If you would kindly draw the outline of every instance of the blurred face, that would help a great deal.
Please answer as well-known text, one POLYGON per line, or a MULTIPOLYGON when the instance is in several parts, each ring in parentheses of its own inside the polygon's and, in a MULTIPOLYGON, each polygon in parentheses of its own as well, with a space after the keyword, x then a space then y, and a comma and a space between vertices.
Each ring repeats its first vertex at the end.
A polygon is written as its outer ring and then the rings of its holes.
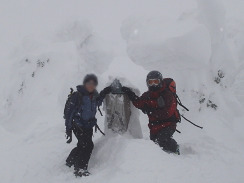
POLYGON ((85 89, 90 93, 94 92, 96 88, 96 83, 92 80, 91 80, 86 83, 85 84, 85 89))

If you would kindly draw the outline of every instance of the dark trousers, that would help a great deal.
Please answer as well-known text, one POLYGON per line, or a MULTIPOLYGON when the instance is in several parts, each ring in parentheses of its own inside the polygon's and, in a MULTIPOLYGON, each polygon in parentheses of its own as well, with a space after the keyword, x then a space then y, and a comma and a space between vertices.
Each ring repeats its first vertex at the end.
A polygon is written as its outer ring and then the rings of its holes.
POLYGON ((93 133, 93 129, 88 129, 80 128, 76 126, 76 127, 73 128, 73 131, 75 135, 78 140, 77 147, 74 148, 69 155, 66 161, 69 165, 74 165, 75 169, 82 169, 87 170, 89 161, 93 150, 94 146, 92 139, 93 133))
POLYGON ((172 152, 176 153, 178 148, 178 144, 177 143, 172 137, 175 131, 175 129, 171 127, 165 127, 167 128, 163 128, 158 134, 150 134, 150 139, 160 146, 163 150, 168 152, 172 152))

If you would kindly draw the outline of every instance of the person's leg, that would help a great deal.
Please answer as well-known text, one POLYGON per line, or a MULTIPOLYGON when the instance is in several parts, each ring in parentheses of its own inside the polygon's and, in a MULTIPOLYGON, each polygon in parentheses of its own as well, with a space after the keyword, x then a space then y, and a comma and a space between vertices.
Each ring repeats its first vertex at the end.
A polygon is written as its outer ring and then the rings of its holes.
MULTIPOLYGON (((78 147, 75 147, 70 153, 67 159, 66 160, 66 165, 70 167, 74 165, 76 161, 78 154, 78 147)), ((76 135, 81 133, 79 131, 77 128, 73 128, 73 131, 75 135, 77 138, 78 140, 79 136, 76 135)))
POLYGON ((78 145, 77 143, 78 152, 77 157, 75 163, 75 169, 78 170, 82 169, 83 170, 87 170, 88 166, 88 165, 92 151, 94 147, 93 140, 92 142, 93 129, 82 129, 80 134, 77 135, 78 139, 78 145))
POLYGON ((77 158, 78 153, 78 149, 76 146, 70 153, 67 159, 66 160, 66 165, 70 167, 74 165, 77 158))
POLYGON ((168 128, 163 128, 156 136, 154 141, 162 148, 163 148, 164 151, 171 152, 179 154, 179 147, 177 143, 172 137, 175 131, 175 129, 170 127, 166 127, 168 128))

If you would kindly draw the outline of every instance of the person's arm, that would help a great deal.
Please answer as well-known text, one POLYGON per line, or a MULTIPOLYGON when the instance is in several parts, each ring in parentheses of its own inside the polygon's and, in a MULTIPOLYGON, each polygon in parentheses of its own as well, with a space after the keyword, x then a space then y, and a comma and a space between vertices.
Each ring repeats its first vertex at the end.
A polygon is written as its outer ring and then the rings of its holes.
POLYGON ((107 94, 111 93, 111 87, 110 86, 105 88, 99 93, 99 95, 96 100, 97 100, 97 106, 101 106, 103 101, 107 94))
POLYGON ((177 102, 174 96, 171 92, 167 92, 163 97, 164 101, 164 105, 163 107, 159 107, 155 110, 153 114, 160 117, 162 119, 167 119, 174 115, 175 112, 177 107, 177 102))
POLYGON ((141 96, 140 97, 135 94, 131 89, 126 87, 122 87, 122 91, 126 93, 131 101, 132 101, 133 105, 137 108, 142 110, 145 114, 146 113, 152 108, 157 108, 158 106, 157 101, 150 100, 147 95, 147 93, 145 93, 141 96))

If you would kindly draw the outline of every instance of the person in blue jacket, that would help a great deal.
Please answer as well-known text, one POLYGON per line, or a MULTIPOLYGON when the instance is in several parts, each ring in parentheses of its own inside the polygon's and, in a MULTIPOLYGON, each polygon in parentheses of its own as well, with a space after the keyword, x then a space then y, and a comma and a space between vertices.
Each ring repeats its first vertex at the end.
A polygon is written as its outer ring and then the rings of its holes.
POLYGON ((97 77, 93 74, 89 74, 85 76, 83 81, 83 85, 77 86, 77 91, 71 94, 66 102, 64 114, 66 129, 66 136, 68 140, 67 143, 70 143, 72 140, 72 130, 78 141, 77 146, 71 151, 66 161, 66 165, 70 167, 74 166, 74 172, 75 176, 89 176, 88 168, 88 164, 94 145, 92 140, 93 132, 93 127, 97 127, 97 120, 95 116, 98 108, 102 103, 105 96, 111 92, 111 87, 107 87, 102 90, 99 94, 96 90, 97 84, 98 86, 98 81, 97 77))

